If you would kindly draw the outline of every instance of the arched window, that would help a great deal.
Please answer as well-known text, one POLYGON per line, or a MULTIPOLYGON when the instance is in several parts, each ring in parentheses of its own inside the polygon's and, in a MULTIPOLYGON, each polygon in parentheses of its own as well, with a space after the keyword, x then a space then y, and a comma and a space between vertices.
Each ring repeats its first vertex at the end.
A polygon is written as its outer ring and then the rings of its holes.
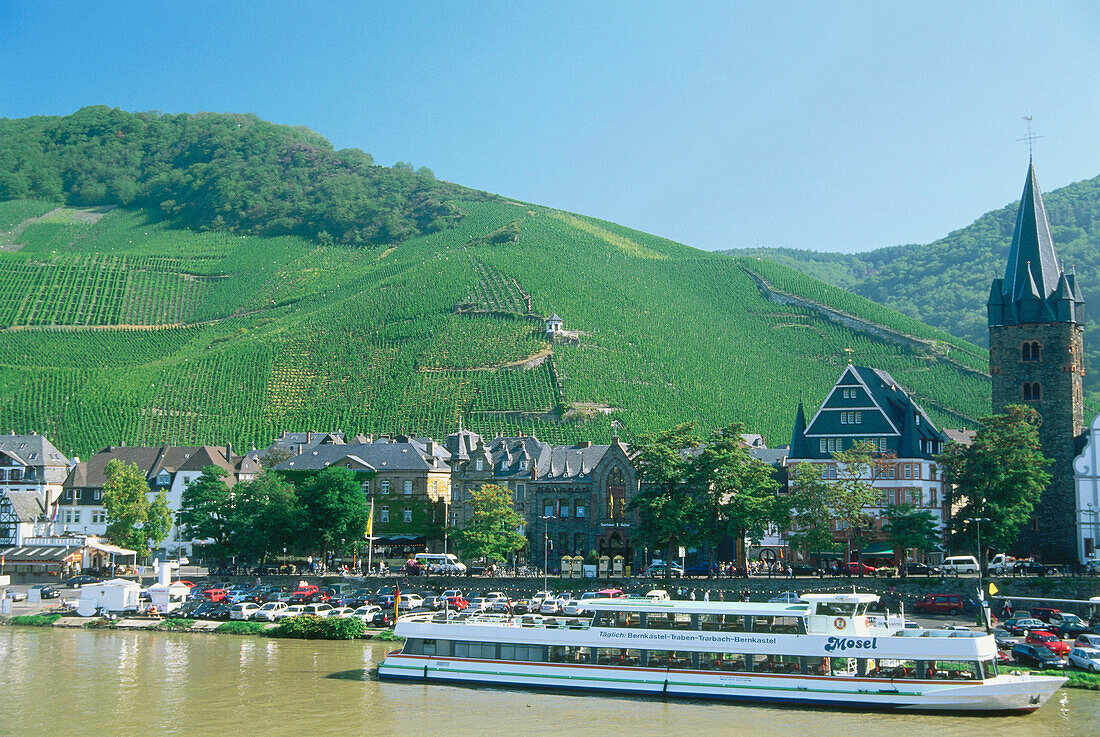
POLYGON ((1022 343, 1021 350, 1021 360, 1025 362, 1036 362, 1041 361, 1041 347, 1038 341, 1031 341, 1022 343))
POLYGON ((1037 401, 1041 399, 1041 388, 1039 382, 1024 382, 1022 389, 1022 398, 1027 401, 1037 401))
POLYGON ((607 503, 607 518, 614 520, 622 518, 624 512, 626 491, 624 479, 622 471, 619 467, 615 467, 610 472, 608 476, 606 495, 607 503))

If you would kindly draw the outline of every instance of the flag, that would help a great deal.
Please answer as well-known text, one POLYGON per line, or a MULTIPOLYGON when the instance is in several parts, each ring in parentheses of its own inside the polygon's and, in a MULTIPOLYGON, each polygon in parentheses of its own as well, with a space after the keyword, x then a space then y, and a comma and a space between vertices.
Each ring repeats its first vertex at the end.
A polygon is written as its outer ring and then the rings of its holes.
POLYGON ((399 605, 401 593, 399 587, 400 586, 395 586, 394 593, 394 619, 395 623, 399 615, 399 605))
POLYGON ((368 517, 367 528, 367 536, 368 540, 373 540, 373 510, 374 512, 373 497, 371 500, 368 517))
POLYGON ((991 582, 989 585, 989 596, 996 596, 999 591, 995 584, 991 582))

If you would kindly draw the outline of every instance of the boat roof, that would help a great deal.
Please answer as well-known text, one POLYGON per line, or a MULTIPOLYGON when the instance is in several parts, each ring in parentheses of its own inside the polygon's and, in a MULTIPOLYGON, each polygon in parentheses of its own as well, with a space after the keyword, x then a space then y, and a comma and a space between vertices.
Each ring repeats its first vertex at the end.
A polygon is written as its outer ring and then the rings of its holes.
POLYGON ((809 606, 805 603, 774 603, 656 600, 640 597, 629 597, 614 599, 588 599, 580 602, 580 608, 589 611, 623 611, 657 613, 754 615, 759 616, 804 616, 809 613, 809 606))
POLYGON ((810 602, 819 602, 824 601, 828 602, 849 603, 875 603, 879 601, 879 596, 872 594, 853 593, 811 593, 803 594, 799 597, 801 601, 810 602))

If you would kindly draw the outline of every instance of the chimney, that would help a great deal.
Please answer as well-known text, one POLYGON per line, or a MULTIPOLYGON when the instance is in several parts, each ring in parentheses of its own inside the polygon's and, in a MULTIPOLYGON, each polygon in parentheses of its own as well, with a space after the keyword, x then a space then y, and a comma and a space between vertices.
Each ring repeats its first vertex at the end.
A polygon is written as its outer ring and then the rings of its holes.
POLYGON ((301 455, 303 451, 303 444, 299 443, 298 445, 297 443, 297 455, 301 455))
POLYGON ((126 447, 126 443, 125 441, 121 441, 120 443, 120 447, 126 447))
POLYGON ((232 463, 233 454, 232 450, 232 446, 231 442, 227 442, 225 449, 225 454, 227 462, 232 463))
POLYGON ((587 440, 582 440, 584 441, 579 441, 577 445, 578 448, 587 448, 591 446, 591 441, 587 440))
POLYGON ((307 431, 306 434, 306 445, 311 444, 312 436, 312 435, 311 431, 307 431))
POLYGON ((434 456, 434 440, 427 440, 425 446, 425 450, 426 454, 430 456, 434 456))

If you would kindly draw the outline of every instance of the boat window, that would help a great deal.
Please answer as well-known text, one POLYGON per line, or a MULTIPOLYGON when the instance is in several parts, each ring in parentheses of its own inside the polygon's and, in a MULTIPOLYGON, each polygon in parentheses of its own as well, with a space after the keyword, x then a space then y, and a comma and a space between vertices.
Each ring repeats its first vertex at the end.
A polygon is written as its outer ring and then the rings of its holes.
POLYGON ((402 649, 402 654, 412 654, 417 655, 422 653, 422 640, 419 638, 409 638, 405 643, 402 649))
POLYGON ((647 627, 655 629, 691 629, 691 616, 688 614, 676 613, 649 613, 647 620, 647 627))
POLYGON ((745 617, 741 615, 728 615, 721 615, 721 631, 730 632, 743 632, 747 631, 745 617))
POLYGON ((824 670, 827 675, 840 676, 852 676, 856 675, 857 662, 855 658, 822 658, 824 670))
POLYGON ((753 617, 753 626, 752 631, 757 632, 779 634, 805 634, 806 630, 803 618, 799 617, 777 616, 773 617, 758 617, 753 617))
POLYGON ((963 661, 934 661, 929 663, 926 675, 928 679, 947 680, 973 680, 978 678, 978 663, 963 661))
POLYGON ((422 655, 435 656, 436 654, 436 640, 432 639, 424 639, 422 642, 422 655))
POLYGON ((801 673, 801 667, 800 658, 795 656, 789 656, 756 654, 752 656, 753 662, 752 669, 755 672, 770 673, 801 673))
POLYGON ((533 662, 542 662, 544 659, 544 650, 543 646, 534 646, 507 644, 500 644, 500 659, 503 660, 533 662))
POLYGON ((856 606, 854 603, 834 602, 817 602, 816 614, 820 615, 837 616, 850 616, 854 614, 856 606))
POLYGON ((692 655, 693 653, 685 651, 663 651, 655 650, 648 653, 647 663, 648 667, 678 669, 690 669, 694 668, 692 655))
POLYGON ((868 659, 862 660, 860 670, 866 677, 891 679, 908 678, 916 678, 918 674, 917 662, 910 660, 884 659, 868 659))
POLYGON ((596 663, 608 665, 640 665, 640 651, 617 648, 598 648, 596 651, 596 663))
POLYGON ((636 612, 616 611, 618 612, 599 612, 593 626, 602 627, 631 628, 636 628, 641 627, 641 617, 640 613, 636 612))
POLYGON ((828 675, 830 667, 830 658, 824 657, 806 657, 804 665, 805 673, 809 675, 828 675))
POLYGON ((979 662, 980 677, 983 679, 987 679, 995 677, 998 675, 998 669, 996 661, 992 659, 979 662))

